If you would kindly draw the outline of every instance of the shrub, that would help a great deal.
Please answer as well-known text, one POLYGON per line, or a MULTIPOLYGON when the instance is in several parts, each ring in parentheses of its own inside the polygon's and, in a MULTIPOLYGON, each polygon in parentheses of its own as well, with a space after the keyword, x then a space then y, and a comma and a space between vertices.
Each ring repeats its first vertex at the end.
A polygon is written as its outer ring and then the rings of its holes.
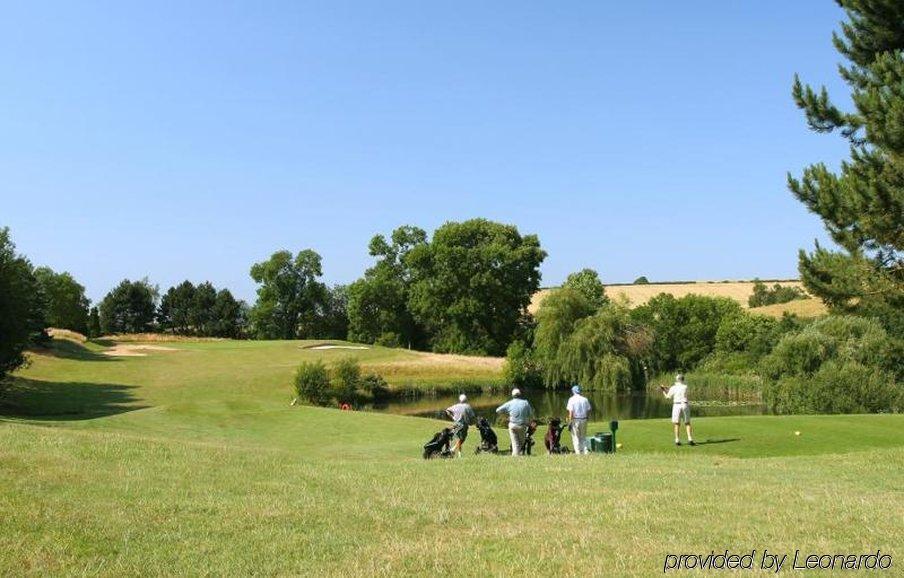
POLYGON ((360 366, 357 359, 353 357, 346 357, 339 360, 332 369, 332 386, 336 396, 340 402, 351 402, 354 398, 361 381, 361 373, 360 366))
POLYGON ((389 394, 388 384, 384 378, 378 374, 374 373, 369 373, 362 376, 360 382, 361 388, 368 393, 369 393, 372 399, 377 400, 386 398, 389 394))
POLYGON ((511 342, 507 350, 504 372, 505 378, 510 383, 519 387, 537 387, 542 385, 542 377, 540 368, 535 358, 533 350, 519 340, 511 342))
POLYGON ((878 321, 850 316, 831 316, 815 322, 798 332, 785 335, 761 364, 762 372, 771 380, 764 389, 764 399, 779 412, 855 412, 896 411, 901 409, 901 395, 899 383, 901 368, 901 343, 887 334, 878 321))
POLYGON ((843 362, 831 361, 821 366, 813 375, 786 377, 774 382, 767 382, 763 394, 764 401, 777 411, 784 413, 857 413, 887 411, 901 411, 904 400, 900 387, 896 384, 892 375, 875 367, 870 367, 857 362, 843 362))
POLYGON ((770 290, 761 280, 756 278, 753 289, 753 293, 748 300, 748 306, 752 308, 775 304, 786 303, 798 299, 803 299, 807 298, 806 293, 798 287, 790 286, 783 286, 776 282, 770 290))
POLYGON ((399 334, 394 332, 384 332, 378 337, 376 339, 374 343, 377 345, 386 347, 395 348, 401 347, 401 338, 399 334))
POLYGON ((294 382, 295 389, 298 397, 307 402, 316 405, 325 405, 330 401, 331 395, 329 374, 324 364, 320 360, 313 362, 306 362, 301 364, 298 368, 295 375, 294 382))
POLYGON ((634 280, 633 284, 638 285, 644 284, 648 284, 650 283, 647 277, 645 276, 641 276, 634 280))
POLYGON ((741 352, 750 353, 759 358, 769 352, 777 339, 777 331, 778 321, 772 318, 741 313, 740 315, 723 318, 717 329, 715 343, 715 351, 720 353, 741 352))

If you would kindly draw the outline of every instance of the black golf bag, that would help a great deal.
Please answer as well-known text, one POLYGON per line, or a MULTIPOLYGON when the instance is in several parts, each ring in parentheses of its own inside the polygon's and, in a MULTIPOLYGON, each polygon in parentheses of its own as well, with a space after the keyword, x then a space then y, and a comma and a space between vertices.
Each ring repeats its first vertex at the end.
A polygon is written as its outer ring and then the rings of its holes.
POLYGON ((537 429, 538 424, 536 420, 531 420, 528 425, 526 429, 525 441, 524 446, 524 455, 532 455, 532 448, 535 443, 533 436, 537 429))
POLYGON ((498 439, 490 424, 486 418, 480 417, 477 422, 477 428, 481 437, 481 441, 474 453, 498 453, 498 439))
POLYGON ((423 459, 431 459, 436 457, 445 458, 452 457, 453 453, 450 448, 453 435, 451 428, 445 428, 434 435, 432 439, 423 446, 423 459))

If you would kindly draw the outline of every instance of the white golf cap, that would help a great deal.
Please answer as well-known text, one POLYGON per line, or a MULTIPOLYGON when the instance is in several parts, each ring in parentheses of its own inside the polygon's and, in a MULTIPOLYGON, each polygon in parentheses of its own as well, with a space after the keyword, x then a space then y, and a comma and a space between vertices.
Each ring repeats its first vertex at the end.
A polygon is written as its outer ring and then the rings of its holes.
POLYGON ((464 394, 460 394, 458 400, 462 403, 467 401, 467 396, 464 394))
POLYGON ((677 374, 675 379, 679 382, 683 382, 684 380, 684 375, 679 373, 680 374, 677 374))
POLYGON ((514 388, 511 393, 512 396, 514 397, 518 397, 522 394, 521 393, 520 389, 516 388, 514 388))

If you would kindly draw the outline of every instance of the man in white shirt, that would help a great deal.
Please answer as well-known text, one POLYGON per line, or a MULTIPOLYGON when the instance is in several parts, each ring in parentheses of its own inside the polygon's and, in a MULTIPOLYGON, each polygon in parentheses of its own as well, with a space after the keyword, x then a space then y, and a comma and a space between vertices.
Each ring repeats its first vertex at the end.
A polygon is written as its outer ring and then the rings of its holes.
POLYGON ((676 447, 681 445, 679 434, 680 432, 680 423, 683 418, 685 424, 688 442, 692 446, 696 445, 692 437, 692 431, 690 419, 689 402, 687 394, 687 386, 683 375, 679 373, 676 377, 676 382, 667 391, 664 385, 659 387, 666 398, 671 398, 673 403, 672 414, 672 420, 674 432, 675 443, 676 447))
POLYGON ((572 441, 575 454, 589 454, 587 439, 587 423, 592 408, 588 399, 581 395, 581 389, 579 385, 574 385, 571 390, 573 394, 569 399, 566 406, 568 413, 570 425, 569 429, 572 441))

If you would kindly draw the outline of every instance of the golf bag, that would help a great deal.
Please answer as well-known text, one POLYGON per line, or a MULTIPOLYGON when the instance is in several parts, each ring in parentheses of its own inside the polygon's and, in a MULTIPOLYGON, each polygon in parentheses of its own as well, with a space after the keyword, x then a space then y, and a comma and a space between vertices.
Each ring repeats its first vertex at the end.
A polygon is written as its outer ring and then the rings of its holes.
POLYGON ((524 455, 532 455, 532 448, 535 443, 533 436, 537 429, 538 424, 536 420, 531 420, 528 425, 526 429, 525 441, 524 446, 524 455))
POLYGON ((490 424, 486 418, 480 417, 477 422, 477 428, 479 431, 481 437, 481 441, 474 453, 498 453, 498 439, 490 424))
POLYGON ((450 448, 453 434, 451 428, 445 428, 434 435, 432 439, 423 446, 423 459, 431 459, 436 457, 445 458, 452 457, 453 453, 450 448))
POLYGON ((544 440, 546 448, 549 454, 563 454, 570 453, 570 450, 566 447, 561 445, 561 436, 566 427, 559 418, 552 418, 549 423, 548 429, 544 440))

